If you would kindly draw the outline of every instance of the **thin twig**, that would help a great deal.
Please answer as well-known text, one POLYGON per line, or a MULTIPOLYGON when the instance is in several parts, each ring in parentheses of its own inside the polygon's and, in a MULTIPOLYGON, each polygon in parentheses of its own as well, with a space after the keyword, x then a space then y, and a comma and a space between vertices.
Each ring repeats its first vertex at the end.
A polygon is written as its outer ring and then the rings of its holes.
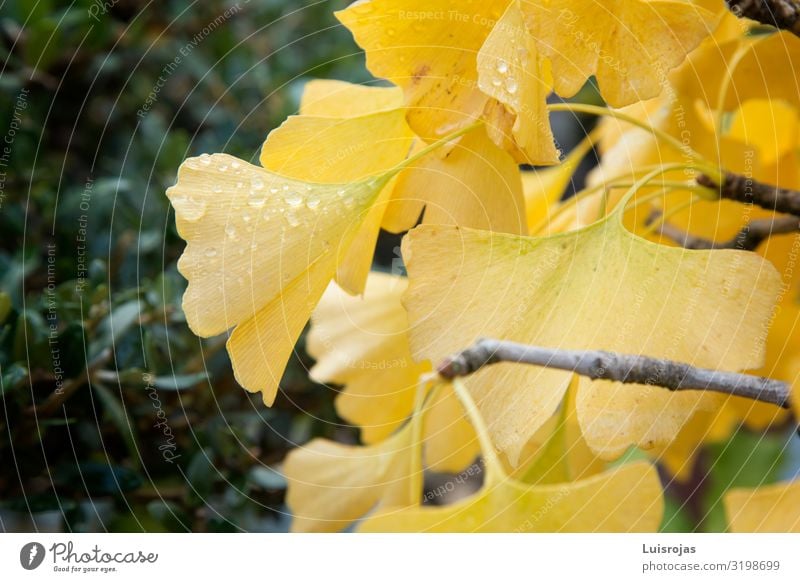
MULTIPOLYGON (((793 216, 784 216, 771 219, 754 220, 745 225, 732 239, 725 241, 717 241, 694 235, 667 222, 661 222, 657 231, 661 236, 669 239, 687 249, 701 250, 716 249, 734 249, 752 251, 756 250, 761 243, 772 235, 795 233, 800 232, 800 219, 793 216)), ((650 226, 660 219, 662 215, 661 211, 654 210, 646 220, 646 225, 650 226)))
POLYGON ((745 17, 770 26, 789 31, 800 37, 800 2, 796 0, 726 0, 729 10, 738 17, 745 17))
POLYGON ((747 204, 752 204, 775 212, 794 215, 800 217, 800 192, 763 183, 746 176, 726 171, 722 184, 718 184, 708 176, 702 174, 696 178, 697 184, 718 191, 721 198, 728 199, 747 204))
POLYGON ((789 386, 781 381, 750 375, 699 368, 684 363, 638 355, 621 354, 604 351, 588 351, 547 348, 491 339, 480 339, 470 347, 444 360, 437 368, 439 375, 447 379, 471 374, 487 365, 503 362, 528 364, 570 371, 592 379, 651 385, 675 391, 690 390, 705 390, 752 399, 786 408, 790 407, 789 386))

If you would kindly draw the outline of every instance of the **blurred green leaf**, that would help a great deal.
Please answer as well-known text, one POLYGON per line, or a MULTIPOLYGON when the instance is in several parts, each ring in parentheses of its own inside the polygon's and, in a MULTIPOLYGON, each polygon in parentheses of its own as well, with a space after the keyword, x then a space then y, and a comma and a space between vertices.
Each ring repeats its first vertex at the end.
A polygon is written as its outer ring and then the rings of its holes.
POLYGON ((120 399, 107 388, 98 382, 94 382, 92 385, 106 412, 114 425, 117 429, 118 433, 124 440, 128 449, 130 462, 136 469, 140 468, 140 459, 139 461, 140 450, 136 428, 120 399))
POLYGON ((739 487, 750 488, 774 482, 789 440, 794 437, 794 431, 775 433, 753 433, 741 428, 726 442, 709 446, 710 456, 706 488, 703 497, 703 505, 705 512, 703 530, 709 532, 724 532, 727 525, 721 498, 729 489, 739 487))
POLYGON ((139 319, 142 306, 138 300, 133 300, 122 304, 113 309, 109 315, 100 323, 96 338, 90 344, 90 354, 92 357, 98 354, 104 349, 111 347, 117 343, 123 334, 127 332, 139 319))
POLYGON ((163 390, 174 391, 184 390, 195 387, 200 383, 208 379, 208 374, 205 372, 190 374, 181 374, 169 376, 161 376, 154 378, 152 383, 155 387, 163 390))
POLYGON ((18 361, 35 362, 40 365, 47 365, 51 359, 47 353, 47 339, 49 332, 49 327, 42 316, 36 311, 28 310, 21 313, 18 317, 15 334, 13 350, 14 359, 18 361))
POLYGON ((273 490, 284 490, 287 486, 287 482, 285 476, 274 468, 257 465, 251 468, 248 474, 248 478, 252 483, 260 488, 268 491, 273 490))
POLYGON ((40 17, 31 21, 25 41, 25 61, 32 69, 46 70, 63 49, 61 42, 62 30, 59 26, 59 22, 52 18, 46 17, 40 17))

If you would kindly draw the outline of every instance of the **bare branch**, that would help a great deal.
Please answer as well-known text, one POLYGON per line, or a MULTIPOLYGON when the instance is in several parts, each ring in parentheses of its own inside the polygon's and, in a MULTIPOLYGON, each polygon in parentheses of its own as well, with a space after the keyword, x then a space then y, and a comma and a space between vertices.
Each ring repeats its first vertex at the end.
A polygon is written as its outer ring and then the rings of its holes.
POLYGON ((746 176, 726 171, 722 184, 718 184, 706 175, 701 175, 696 178, 698 184, 718 191, 721 198, 728 199, 747 204, 752 204, 775 212, 789 214, 800 217, 800 192, 763 183, 746 176))
POLYGON ((789 31, 800 37, 800 2, 796 0, 726 0, 729 9, 738 17, 746 17, 764 24, 789 31))
POLYGON ((605 351, 587 351, 547 348, 491 339, 481 339, 470 347, 444 360, 437 368, 439 375, 447 379, 471 374, 487 365, 503 362, 528 364, 570 371, 588 378, 649 385, 676 391, 689 390, 704 390, 748 398, 786 408, 790 407, 789 386, 781 381, 750 375, 699 368, 684 363, 638 355, 619 354, 605 351))
MULTIPOLYGON (((698 250, 717 249, 734 249, 752 251, 756 250, 761 243, 772 235, 787 234, 800 231, 800 219, 793 216, 784 216, 771 219, 754 220, 745 225, 733 238, 727 241, 716 241, 697 236, 687 232, 667 222, 662 222, 659 227, 658 233, 685 248, 698 250)), ((646 221, 646 225, 650 226, 662 217, 661 211, 654 210, 646 221)))

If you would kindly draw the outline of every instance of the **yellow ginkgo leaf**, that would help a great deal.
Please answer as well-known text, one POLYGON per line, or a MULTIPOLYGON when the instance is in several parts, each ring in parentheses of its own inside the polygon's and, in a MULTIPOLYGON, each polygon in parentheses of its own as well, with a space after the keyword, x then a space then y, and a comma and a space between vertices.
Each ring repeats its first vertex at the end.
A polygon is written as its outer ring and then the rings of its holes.
POLYGON ((444 152, 437 152, 421 159, 399 175, 387 208, 383 226, 394 233, 411 229, 418 222, 420 207, 425 206, 423 224, 451 224, 518 234, 527 232, 525 209, 519 168, 510 155, 496 146, 488 137, 484 128, 480 127, 463 136, 458 142, 444 152))
MULTIPOLYGON (((373 444, 386 438, 405 422, 413 410, 420 377, 431 370, 429 362, 416 363, 412 358, 408 337, 408 319, 399 299, 408 286, 404 277, 374 272, 369 276, 363 297, 351 297, 334 285, 328 289, 312 317, 312 326, 306 341, 307 350, 317 361, 310 374, 317 382, 342 384, 345 388, 335 401, 337 411, 342 418, 360 427, 363 443, 373 444)), ((424 435, 426 464, 435 471, 459 472, 477 456, 477 445, 469 423, 463 420, 459 403, 445 392, 440 392, 426 414, 424 435)))
POLYGON ((734 489, 726 494, 723 501, 729 525, 731 531, 737 533, 800 533, 800 481, 789 482, 762 486, 755 489, 734 489))
POLYGON ((188 244, 177 266, 189 282, 182 304, 191 329, 204 338, 234 328, 227 345, 238 383, 251 392, 261 391, 266 404, 273 403, 283 371, 298 337, 319 298, 338 269, 340 279, 355 291, 366 276, 373 249, 359 244, 353 253, 348 253, 354 242, 376 234, 380 217, 375 218, 375 208, 386 187, 410 148, 411 136, 398 113, 370 115, 329 125, 326 118, 294 118, 285 127, 301 128, 317 123, 326 130, 306 145, 308 153, 294 155, 303 139, 293 138, 286 129, 274 132, 275 154, 269 139, 261 155, 269 165, 279 166, 285 173, 264 169, 223 154, 189 159, 180 167, 177 183, 166 192, 175 210, 178 233, 188 244), (351 138, 359 133, 353 127, 362 127, 358 143, 366 145, 366 150, 335 158, 331 157, 344 136, 351 138), (332 161, 330 169, 321 161, 314 170, 303 170, 297 162, 302 157, 307 163, 315 151, 329 159, 353 158, 349 166, 332 161), (346 183, 329 180, 338 174, 331 168, 338 163, 346 183))
MULTIPOLYGON (((652 163, 653 154, 652 149, 658 147, 659 143, 653 134, 610 115, 599 120, 597 130, 600 136, 598 148, 602 156, 599 166, 589 174, 588 184, 593 185, 608 181, 615 177, 632 175, 637 169, 652 163)), ((652 127, 662 128, 666 122, 665 118, 671 113, 669 100, 664 96, 642 101, 620 109, 620 112, 643 122, 652 127)))
POLYGON ((668 0, 614 0, 607 2, 592 0, 521 0, 529 30, 538 43, 540 51, 552 61, 555 91, 561 96, 570 97, 577 93, 591 75, 595 75, 602 95, 611 106, 619 107, 654 97, 660 93, 665 75, 684 60, 685 56, 710 34, 713 14, 689 2, 668 0))
POLYGON ((321 79, 317 79, 307 82, 304 87, 300 105, 300 115, 342 118, 356 117, 385 110, 398 109, 403 106, 403 91, 398 87, 387 87, 360 85, 342 81, 321 79))
MULTIPOLYGON (((771 35, 740 36, 724 42, 705 41, 670 77, 669 99, 654 100, 645 107, 626 108, 627 113, 667 133, 730 171, 741 173, 760 181, 786 188, 799 188, 797 126, 800 110, 795 63, 800 62, 800 40, 789 33, 775 33, 771 35), (723 111, 716 110, 722 103, 723 111)), ((798 236, 771 236, 756 251, 769 260, 783 275, 785 290, 770 326, 764 367, 753 372, 795 384, 800 376, 800 363, 794 355, 800 345, 800 322, 794 298, 800 288, 800 272, 791 266, 798 236)), ((677 213, 672 210, 688 199, 678 191, 661 204, 671 226, 710 240, 729 241, 752 221, 769 219, 774 213, 727 200, 697 202, 677 213)), ((605 137, 601 171, 593 175, 593 182, 606 181, 615 176, 625 176, 643 165, 686 161, 684 152, 667 147, 645 131, 635 128, 622 131, 625 124, 609 119, 603 122, 605 137)), ((785 417, 785 411, 765 404, 739 400, 728 403, 750 427, 760 428, 785 417)), ((673 175, 684 180, 683 169, 673 175)))
MULTIPOLYGON (((333 85, 315 83, 310 88, 320 98, 315 102, 315 107, 326 112, 334 111, 340 99, 350 100, 357 96, 363 98, 367 113, 353 117, 334 117, 310 115, 292 116, 270 134, 262 147, 261 162, 264 167, 282 175, 300 180, 323 183, 356 181, 392 169, 406 157, 411 146, 413 136, 405 121, 405 114, 402 108, 380 109, 387 100, 383 89, 373 88, 364 96, 365 88, 354 85, 337 83, 333 85), (349 94, 355 90, 359 95, 349 94)), ((388 199, 394 182, 388 182, 385 188, 369 207, 351 217, 361 225, 351 246, 338 248, 339 260, 336 281, 351 294, 361 293, 371 266, 376 242, 388 199)))
POLYGON ((663 446, 657 446, 648 451, 648 455, 657 462, 671 475, 679 482, 686 482, 692 475, 697 456, 705 445, 721 441, 727 438, 739 423, 739 417, 728 405, 723 405, 720 409, 713 411, 702 410, 695 413, 683 427, 673 441, 663 446))
POLYGON ((414 442, 413 423, 408 425, 386 440, 371 446, 349 446, 319 438, 306 445, 293 451, 288 455, 283 467, 284 474, 289 482, 287 503, 293 514, 292 530, 298 532, 332 532, 342 530, 374 508, 412 505, 418 502, 422 485, 417 443, 414 442))
POLYGON ((800 38, 787 31, 779 31, 771 35, 741 36, 722 42, 705 42, 679 67, 668 78, 676 93, 701 101, 707 109, 717 109, 719 98, 723 96, 722 106, 725 111, 734 111, 746 101, 752 99, 764 99, 779 100, 796 105, 800 102, 797 87, 799 82, 800 38), (723 95, 718 89, 724 84, 729 85, 723 95))
POLYGON ((729 137, 758 148, 758 154, 761 164, 768 166, 774 164, 785 155, 796 150, 800 142, 800 128, 797 108, 783 101, 766 99, 753 99, 745 101, 734 113, 727 132, 729 137))
POLYGON ((424 459, 426 468, 435 471, 447 473, 458 473, 464 470, 475 461, 480 451, 480 447, 473 428, 465 418, 463 408, 452 389, 437 391, 433 396, 430 403, 425 409, 424 428, 424 459))
POLYGON ((576 532, 599 531, 655 531, 661 520, 663 504, 660 482, 652 466, 646 463, 635 463, 578 482, 533 486, 508 477, 496 453, 483 418, 462 382, 456 379, 451 385, 454 393, 460 399, 480 441, 483 459, 483 485, 475 495, 454 504, 436 508, 407 505, 392 508, 386 505, 365 521, 359 529, 368 532, 576 532))
POLYGON ((510 467, 509 474, 527 483, 540 484, 551 484, 584 479, 602 472, 606 467, 606 463, 589 448, 581 432, 577 415, 575 403, 578 384, 577 378, 573 378, 566 397, 565 405, 529 440, 527 448, 534 447, 534 454, 524 461, 525 452, 521 458, 522 463, 516 468, 510 467))
POLYGON ((406 421, 413 408, 420 376, 431 370, 429 362, 416 363, 411 356, 408 341, 408 319, 399 299, 407 287, 406 278, 373 272, 369 276, 363 297, 352 297, 334 285, 328 289, 312 317, 312 326, 306 340, 307 352, 318 361, 311 371, 311 378, 320 383, 334 382, 346 387, 336 400, 336 410, 342 418, 361 427, 362 440, 369 445, 387 437, 406 421))
MULTIPOLYGON (((372 251, 380 227, 395 233, 404 232, 416 225, 425 207, 425 222, 452 224, 516 233, 525 232, 525 223, 521 218, 524 207, 518 167, 512 158, 487 138, 485 128, 476 128, 452 144, 417 161, 390 183, 366 220, 355 247, 359 252, 351 251, 339 272, 338 281, 349 293, 360 293, 371 263, 372 251)), ((376 161, 383 158, 382 167, 391 167, 398 163, 392 141, 407 138, 410 130, 405 126, 402 95, 397 88, 366 87, 335 81, 313 81, 306 85, 300 112, 311 111, 315 114, 292 117, 270 135, 262 151, 261 161, 264 166, 289 176, 316 181, 357 179, 376 172, 376 161), (362 140, 362 132, 376 132, 385 139, 362 140), (378 148, 363 160, 358 157, 365 146, 378 148), (334 131, 339 141, 325 138, 334 131), (358 99, 363 103, 364 111, 355 105, 358 99)), ((425 147, 422 141, 416 141, 415 153, 425 147)))
MULTIPOLYGON (((558 152, 554 144, 546 107, 546 99, 552 90, 552 80, 548 64, 539 55, 533 39, 528 33, 519 1, 513 0, 487 38, 480 50, 477 58, 478 76, 478 85, 484 93, 494 98, 515 116, 511 130, 516 146, 525 153, 519 160, 532 164, 548 164, 558 159, 558 152)), ((504 134, 506 130, 503 123, 489 120, 488 127, 497 127, 504 134)), ((495 137, 495 142, 502 143, 503 135, 495 137)))
POLYGON ((546 226, 549 222, 549 218, 562 196, 574 173, 574 168, 561 164, 555 167, 532 171, 522 171, 522 177, 523 191, 526 203, 528 229, 533 233, 546 226))
POLYGON ((413 136, 405 121, 404 110, 396 108, 352 117, 343 118, 308 115, 291 116, 279 127, 271 132, 262 147, 260 162, 264 168, 288 177, 311 182, 329 182, 343 183, 359 180, 391 169, 404 159, 408 153, 413 136))
POLYGON ((375 75, 390 80, 404 90, 409 122, 415 133, 426 141, 431 141, 480 119, 485 119, 489 136, 496 145, 510 152, 518 162, 552 165, 558 159, 543 98, 550 92, 549 75, 546 65, 532 51, 529 56, 514 49, 507 66, 501 65, 504 91, 497 91, 492 79, 483 78, 479 83, 478 54, 482 53, 483 67, 489 60, 495 69, 505 52, 504 43, 522 42, 526 51, 533 47, 525 33, 516 0, 492 0, 468 5, 455 5, 449 0, 369 0, 356 2, 346 9, 337 13, 337 17, 353 34, 356 41, 366 52, 368 69, 375 75), (513 21, 517 28, 510 30, 505 26, 513 21), (491 32, 494 36, 482 50, 491 32), (516 9, 506 11, 512 3, 516 9))
POLYGON ((477 86, 476 56, 485 39, 511 0, 491 0, 471 4, 468 11, 448 0, 367 0, 353 3, 350 7, 336 13, 337 18, 350 30, 356 41, 366 52, 368 69, 376 76, 390 80, 405 91, 406 102, 410 108, 408 120, 415 132, 426 140, 439 138, 480 118, 488 98, 477 86))
MULTIPOLYGON (((410 285, 404 300, 412 326, 411 345, 415 356, 436 362, 463 349, 481 336, 555 348, 597 349, 667 358, 716 369, 735 370, 759 367, 763 357, 762 333, 779 288, 778 274, 766 261, 750 253, 734 251, 687 251, 651 243, 626 231, 617 213, 585 229, 545 238, 529 238, 449 227, 420 226, 405 237, 403 251, 409 269, 410 285)), ((695 410, 717 406, 719 397, 701 392, 675 393, 651 386, 625 385, 582 378, 577 397, 577 414, 588 445, 603 456, 612 459, 634 444, 647 448, 671 441, 695 410)), ((570 383, 570 372, 505 363, 481 369, 466 380, 490 428, 495 445, 515 465, 526 442, 552 416, 570 383)))
POLYGON ((486 485, 475 495, 452 505, 431 508, 414 506, 403 509, 388 509, 365 520, 359 528, 360 532, 509 532, 522 533, 547 532, 656 532, 662 518, 663 504, 661 488, 657 473, 649 463, 640 462, 627 465, 581 481, 552 485, 532 486, 508 479, 486 485))

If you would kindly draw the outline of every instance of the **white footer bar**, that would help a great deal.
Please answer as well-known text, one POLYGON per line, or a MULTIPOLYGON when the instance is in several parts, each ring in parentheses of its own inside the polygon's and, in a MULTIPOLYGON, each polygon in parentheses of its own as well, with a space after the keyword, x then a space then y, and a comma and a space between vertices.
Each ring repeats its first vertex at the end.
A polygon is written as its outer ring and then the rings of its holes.
POLYGON ((353 535, 251 534, 0 534, 0 580, 111 580, 116 581, 169 580, 168 576, 201 575, 203 581, 219 575, 259 580, 404 582, 424 580, 447 580, 493 582, 512 576, 514 580, 751 580, 755 578, 766 581, 800 580, 800 535, 572 534, 353 535))

